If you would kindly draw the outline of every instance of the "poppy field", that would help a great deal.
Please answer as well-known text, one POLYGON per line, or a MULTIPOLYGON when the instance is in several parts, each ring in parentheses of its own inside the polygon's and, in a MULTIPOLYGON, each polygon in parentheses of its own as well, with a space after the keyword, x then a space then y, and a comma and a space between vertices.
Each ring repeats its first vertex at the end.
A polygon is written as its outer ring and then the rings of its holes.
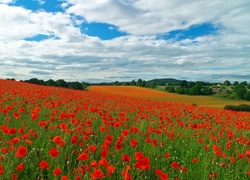
POLYGON ((112 94, 128 96, 133 97, 137 97, 147 99, 165 101, 175 103, 180 103, 192 105, 193 104, 204 107, 210 107, 215 108, 222 109, 227 105, 235 105, 246 104, 250 105, 250 102, 248 101, 241 100, 237 99, 233 100, 228 99, 218 98, 210 96, 198 96, 182 95, 174 93, 170 93, 165 91, 161 91, 152 89, 133 86, 91 86, 87 89, 92 92, 101 92, 107 94, 112 94))
POLYGON ((0 80, 0 179, 19 180, 23 179, 46 180, 79 180, 100 179, 143 180, 147 179, 172 180, 229 179, 242 180, 250 178, 250 113, 244 112, 236 112, 204 107, 194 106, 142 98, 108 94, 91 91, 83 91, 52 87, 35 85, 19 82, 4 80, 0 80))

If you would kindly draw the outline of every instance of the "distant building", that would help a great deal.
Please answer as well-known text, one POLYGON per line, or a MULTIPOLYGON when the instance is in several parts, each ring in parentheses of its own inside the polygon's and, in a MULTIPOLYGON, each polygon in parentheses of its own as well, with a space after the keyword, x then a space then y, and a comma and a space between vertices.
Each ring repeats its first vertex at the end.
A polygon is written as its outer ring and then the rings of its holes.
POLYGON ((212 92, 215 93, 220 92, 220 88, 212 88, 212 92))

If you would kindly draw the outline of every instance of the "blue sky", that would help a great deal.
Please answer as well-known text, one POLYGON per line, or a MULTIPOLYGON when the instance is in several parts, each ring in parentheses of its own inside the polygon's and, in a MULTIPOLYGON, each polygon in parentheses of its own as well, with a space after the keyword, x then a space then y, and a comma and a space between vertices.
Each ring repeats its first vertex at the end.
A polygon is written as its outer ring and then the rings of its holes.
POLYGON ((230 3, 225 0, 213 2, 206 0, 181 1, 161 0, 150 1, 146 0, 128 0, 42 0, 0 0, 0 78, 29 79, 35 77, 42 79, 64 79, 71 81, 104 82, 117 81, 128 81, 141 78, 147 80, 157 78, 176 78, 196 81, 200 80, 221 82, 227 79, 234 81, 250 81, 250 65, 249 61, 250 55, 250 38, 249 1, 245 0, 230 3))

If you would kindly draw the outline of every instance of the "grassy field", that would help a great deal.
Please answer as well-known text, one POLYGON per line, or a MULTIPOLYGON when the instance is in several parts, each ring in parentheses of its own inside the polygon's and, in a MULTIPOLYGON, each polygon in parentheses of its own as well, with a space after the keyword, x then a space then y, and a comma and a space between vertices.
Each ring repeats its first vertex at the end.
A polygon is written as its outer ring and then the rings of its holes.
POLYGON ((194 103, 198 105, 198 106, 207 107, 222 108, 226 105, 231 104, 229 105, 249 104, 250 106, 250 101, 224 99, 208 96, 194 96, 182 95, 171 93, 156 90, 138 87, 130 86, 92 86, 87 89, 91 92, 100 92, 108 94, 119 95, 134 97, 149 99, 159 100, 177 103, 189 104, 190 105, 194 103))

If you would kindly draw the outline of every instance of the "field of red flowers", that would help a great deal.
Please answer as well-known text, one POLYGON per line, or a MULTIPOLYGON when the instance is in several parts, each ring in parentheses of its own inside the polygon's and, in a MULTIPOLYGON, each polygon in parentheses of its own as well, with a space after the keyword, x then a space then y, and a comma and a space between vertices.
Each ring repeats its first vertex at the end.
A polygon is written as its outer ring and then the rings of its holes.
POLYGON ((190 179, 194 180, 207 179, 237 179, 242 180, 250 178, 250 113, 237 112, 185 105, 160 101, 105 94, 96 92, 80 91, 59 88, 34 85, 14 81, 0 80, 0 179, 10 179, 14 180, 21 179, 47 180, 56 179, 66 180, 97 179, 122 179, 127 180, 134 179, 138 180, 153 179, 168 180, 166 179, 183 180, 190 179))

